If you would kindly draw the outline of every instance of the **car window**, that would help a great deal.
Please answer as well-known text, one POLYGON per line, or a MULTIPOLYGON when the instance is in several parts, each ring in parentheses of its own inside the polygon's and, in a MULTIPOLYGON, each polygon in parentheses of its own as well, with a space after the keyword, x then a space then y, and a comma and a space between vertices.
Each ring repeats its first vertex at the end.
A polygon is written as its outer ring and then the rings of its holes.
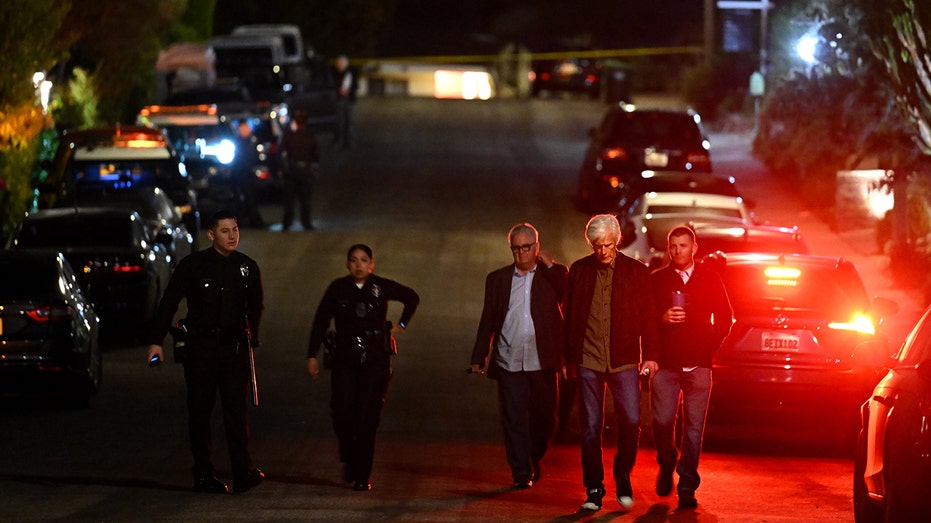
MULTIPOLYGON (((752 265, 729 265, 722 276, 736 314, 750 314, 761 311, 808 312, 827 317, 836 316, 844 317, 867 307, 869 299, 860 280, 852 281, 849 275, 830 267, 799 267, 798 277, 782 278, 764 273, 768 266, 752 265)), ((779 268, 792 267, 772 265, 779 268)))
POLYGON ((610 136, 618 138, 625 142, 637 145, 643 145, 658 144, 662 145, 673 144, 696 144, 702 142, 702 137, 697 125, 688 114, 680 114, 656 112, 632 112, 616 111, 617 117, 610 120, 606 130, 610 136))
POLYGON ((51 219, 25 220, 16 239, 16 246, 23 248, 48 247, 77 247, 98 246, 121 247, 136 245, 140 239, 131 221, 115 221, 112 216, 73 216, 66 219, 55 220, 51 219))
POLYGON ((0 262, 0 298, 8 300, 24 300, 55 296, 58 283, 57 271, 55 265, 50 263, 39 263, 35 260, 24 261, 4 260, 0 262))
POLYGON ((739 209, 733 208, 694 207, 690 206, 666 205, 649 205, 646 211, 647 214, 687 214, 691 213, 697 215, 707 216, 709 215, 735 218, 739 219, 743 217, 739 209))
POLYGON ((918 324, 917 328, 910 336, 908 342, 903 347, 901 352, 897 356, 900 362, 906 366, 913 366, 923 362, 921 360, 928 360, 931 355, 928 355, 929 345, 931 342, 931 322, 926 319, 922 319, 918 324))

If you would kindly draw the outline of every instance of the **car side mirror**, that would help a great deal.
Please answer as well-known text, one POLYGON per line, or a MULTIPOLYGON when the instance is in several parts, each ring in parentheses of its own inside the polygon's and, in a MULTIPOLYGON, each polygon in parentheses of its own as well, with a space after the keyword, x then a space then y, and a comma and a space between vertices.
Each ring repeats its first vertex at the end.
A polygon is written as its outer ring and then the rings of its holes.
POLYGON ((882 297, 874 297, 871 308, 874 316, 878 319, 885 318, 897 314, 899 310, 898 302, 882 297))
POLYGON ((855 364, 862 366, 887 369, 893 367, 896 361, 890 351, 888 344, 883 341, 875 340, 871 340, 858 345, 854 350, 853 357, 855 364))

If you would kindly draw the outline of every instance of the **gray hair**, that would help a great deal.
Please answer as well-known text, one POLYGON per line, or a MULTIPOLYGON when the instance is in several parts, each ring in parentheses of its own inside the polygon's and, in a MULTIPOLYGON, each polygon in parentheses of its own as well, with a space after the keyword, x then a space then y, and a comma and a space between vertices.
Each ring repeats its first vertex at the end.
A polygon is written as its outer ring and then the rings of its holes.
POLYGON ((586 226, 585 234, 587 242, 592 245, 594 241, 608 236, 613 237, 618 244, 622 237, 619 223, 616 217, 611 214, 600 214, 592 217, 588 222, 586 226))
POLYGON ((526 222, 523 222, 513 226, 510 230, 508 234, 508 238, 509 244, 513 239, 516 234, 523 233, 530 233, 533 237, 534 243, 538 243, 539 239, 538 231, 530 224, 526 222))

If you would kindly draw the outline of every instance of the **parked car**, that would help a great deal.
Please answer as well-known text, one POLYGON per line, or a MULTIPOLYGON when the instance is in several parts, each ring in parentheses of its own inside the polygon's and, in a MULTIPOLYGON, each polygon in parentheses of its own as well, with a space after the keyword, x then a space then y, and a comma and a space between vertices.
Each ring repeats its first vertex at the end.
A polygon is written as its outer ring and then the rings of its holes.
POLYGON ((92 306, 82 290, 71 266, 62 254, 53 250, 2 250, 0 254, 0 388, 4 393, 63 397, 73 406, 88 407, 91 396, 98 392, 103 373, 98 319, 92 306))
POLYGON ((845 259, 801 254, 717 253, 702 258, 699 263, 721 274, 734 311, 734 326, 713 359, 713 387, 708 413, 709 437, 722 436, 731 438, 768 437, 783 440, 812 441, 824 438, 853 440, 856 433, 858 407, 880 378, 884 364, 892 352, 882 331, 883 320, 898 311, 897 303, 883 298, 870 299, 854 264, 845 259))
POLYGON ((109 333, 141 328, 149 322, 170 276, 171 268, 168 250, 151 237, 140 215, 135 211, 109 208, 77 207, 43 210, 27 215, 11 236, 8 245, 12 249, 50 248, 60 250, 75 269, 81 285, 103 322, 103 329, 109 333))
MULTIPOLYGON (((697 247, 696 259, 716 252, 729 253, 744 253, 748 252, 777 254, 809 254, 809 248, 798 228, 750 224, 741 219, 708 216, 700 218, 690 214, 667 214, 651 216, 642 221, 642 230, 633 233, 634 238, 624 252, 642 261, 652 268, 660 268, 668 262, 667 237, 669 230, 676 226, 687 225, 695 231, 697 247)), ((626 237, 622 244, 628 245, 626 237)))
POLYGON ((138 126, 117 126, 67 132, 62 134, 53 162, 46 166, 49 173, 47 180, 40 185, 39 208, 57 207, 59 200, 68 200, 72 192, 83 190, 128 189, 139 187, 159 187, 166 191, 176 206, 190 232, 197 238, 200 219, 198 201, 184 163, 161 130, 138 126))
POLYGON ((592 99, 599 99, 601 92, 601 68, 599 59, 589 58, 559 58, 561 59, 538 60, 533 63, 529 76, 532 97, 537 97, 543 92, 566 92, 581 93, 592 99))
POLYGON ((626 213, 618 217, 622 230, 621 250, 626 254, 649 264, 652 259, 663 254, 666 249, 666 234, 675 225, 690 224, 694 227, 709 226, 719 226, 730 227, 756 224, 752 213, 745 205, 741 197, 707 193, 669 192, 649 192, 635 199, 630 203, 626 213))
POLYGON ((589 130, 590 141, 580 169, 578 183, 578 198, 581 205, 587 208, 609 208, 619 200, 622 185, 646 169, 703 172, 712 172, 710 153, 711 146, 697 112, 691 109, 641 109, 631 104, 621 103, 608 108, 599 126, 589 130))
POLYGON ((861 408, 861 421, 854 468, 854 485, 853 490, 855 520, 859 523, 906 521, 931 521, 931 498, 927 497, 931 489, 931 307, 924 313, 889 366, 889 370, 868 396, 861 408))
POLYGON ((193 252, 196 248, 194 237, 188 230, 174 204, 163 190, 157 187, 142 187, 134 190, 108 190, 76 193, 69 202, 60 202, 63 207, 104 207, 128 210, 138 212, 148 230, 150 237, 167 248, 172 267, 182 258, 193 252))
POLYGON ((644 170, 624 181, 618 186, 619 199, 617 203, 617 214, 625 215, 629 206, 644 194, 652 192, 687 192, 723 195, 727 196, 742 197, 736 186, 736 179, 732 176, 724 177, 712 173, 687 171, 657 170, 644 170))

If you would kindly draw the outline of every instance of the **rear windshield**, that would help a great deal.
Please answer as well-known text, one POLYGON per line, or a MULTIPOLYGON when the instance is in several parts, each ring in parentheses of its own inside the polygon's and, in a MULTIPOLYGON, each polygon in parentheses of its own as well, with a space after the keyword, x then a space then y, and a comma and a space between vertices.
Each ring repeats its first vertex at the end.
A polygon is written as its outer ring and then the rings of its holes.
POLYGON ((764 271, 767 267, 759 265, 729 265, 723 275, 729 297, 736 313, 750 313, 777 310, 789 312, 822 311, 827 316, 841 315, 845 316, 865 309, 868 305, 868 296, 860 280, 855 274, 831 267, 799 267, 800 271, 797 277, 787 277, 767 276, 764 271))
POLYGON ((703 138, 697 125, 689 114, 614 111, 605 123, 605 130, 609 136, 634 145, 648 145, 652 144, 667 145, 687 145, 693 147, 701 144, 703 138))
POLYGON ((111 216, 70 216, 65 219, 54 219, 26 220, 22 225, 16 242, 17 246, 22 248, 45 247, 82 247, 91 246, 124 247, 133 245, 137 242, 131 222, 127 220, 116 220, 111 216))
POLYGON ((37 262, 36 260, 20 261, 5 260, 0 262, 0 298, 7 300, 24 300, 55 296, 58 283, 57 271, 55 264, 44 262, 37 262))
POLYGON ((86 187, 124 189, 134 187, 149 187, 170 185, 180 177, 177 162, 170 160, 127 160, 79 161, 75 160, 70 163, 70 168, 76 187, 86 187))

